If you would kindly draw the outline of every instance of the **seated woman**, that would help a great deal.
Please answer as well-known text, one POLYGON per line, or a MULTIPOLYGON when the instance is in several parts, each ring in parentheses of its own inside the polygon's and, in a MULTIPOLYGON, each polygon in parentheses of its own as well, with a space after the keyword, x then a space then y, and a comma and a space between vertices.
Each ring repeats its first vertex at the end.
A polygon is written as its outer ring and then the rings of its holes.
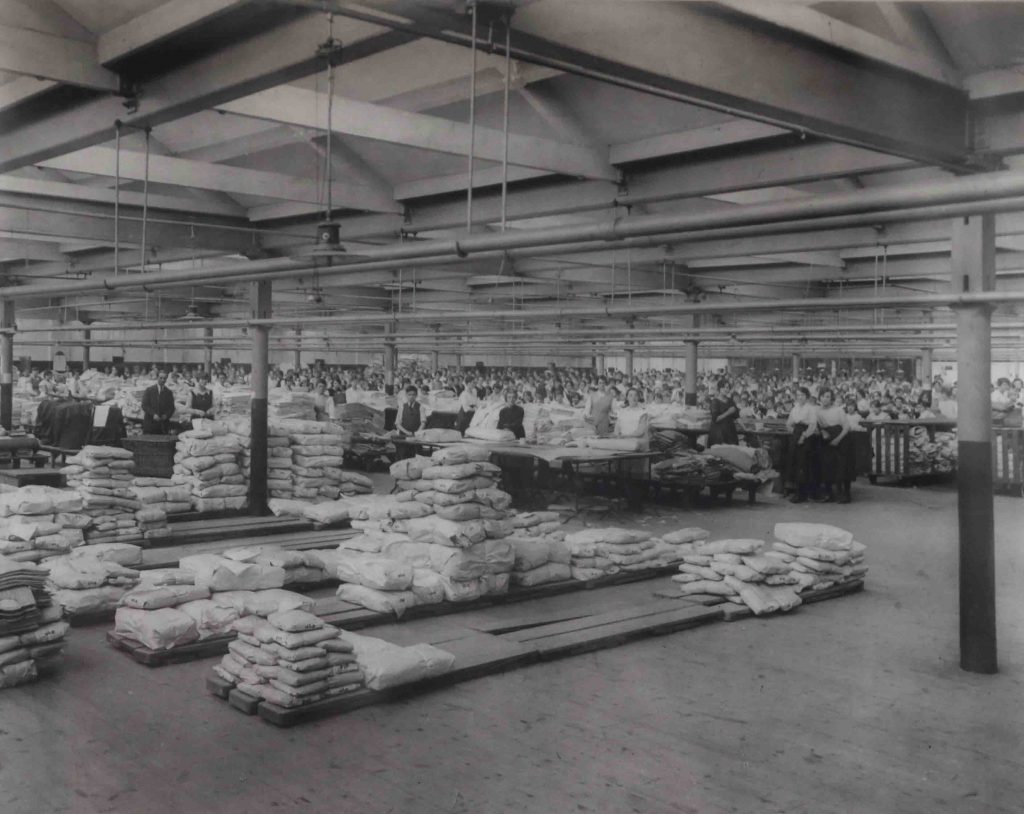
POLYGON ((214 414, 213 404, 214 402, 214 394, 207 386, 207 381, 205 377, 201 377, 197 380, 195 388, 191 394, 189 405, 193 412, 194 416, 204 418, 213 418, 214 414))
POLYGON ((515 389, 509 388, 504 391, 505 406, 500 409, 498 416, 497 429, 503 429, 512 431, 516 439, 521 439, 525 437, 524 419, 525 411, 517 402, 517 395, 515 389))

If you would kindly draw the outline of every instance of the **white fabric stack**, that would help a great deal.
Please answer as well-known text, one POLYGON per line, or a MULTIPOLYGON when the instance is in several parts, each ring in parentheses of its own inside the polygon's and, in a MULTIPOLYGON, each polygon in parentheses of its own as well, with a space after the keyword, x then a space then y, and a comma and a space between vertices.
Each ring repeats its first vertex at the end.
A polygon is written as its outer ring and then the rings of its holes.
POLYGON ((172 479, 168 478, 135 477, 132 481, 131 491, 135 500, 142 504, 144 508, 153 508, 160 509, 166 515, 186 513, 192 510, 190 490, 185 486, 176 484, 172 479))
MULTIPOLYGON (((113 610, 117 607, 122 597, 139 582, 139 572, 117 562, 117 554, 110 558, 86 555, 57 558, 49 563, 49 583, 55 599, 70 617, 113 610)), ((117 544, 99 544, 104 546, 117 544)))
POLYGON ((91 524, 92 518, 82 512, 82 499, 77 492, 42 486, 27 486, 0 495, 0 554, 15 561, 37 563, 64 554, 85 543, 83 531, 91 524))
POLYGON ((54 665, 62 655, 69 626, 64 620, 60 605, 55 603, 45 587, 46 571, 37 567, 0 556, 0 689, 21 685, 35 680, 41 672, 54 665))
POLYGON ((684 561, 685 555, 693 553, 695 543, 699 543, 710 538, 709 530, 697 527, 685 527, 665 534, 658 538, 654 538, 659 557, 652 561, 652 566, 657 567, 677 564, 684 561))
POLYGON ((325 581, 329 576, 321 559, 314 552, 289 550, 272 546, 248 546, 230 549, 222 553, 223 558, 242 563, 250 563, 282 569, 284 573, 283 586, 314 585, 325 581))
POLYGON ((503 429, 497 429, 498 420, 500 412, 505 406, 503 402, 481 404, 475 411, 470 424, 465 433, 466 437, 480 440, 502 442, 515 442, 515 435, 511 430, 503 429))
POLYGON ((86 446, 78 454, 67 458, 67 465, 62 470, 67 479, 68 486, 75 489, 82 497, 82 511, 94 520, 85 531, 85 540, 90 543, 113 542, 143 543, 144 539, 135 518, 135 512, 142 508, 133 491, 133 476, 134 464, 132 452, 121 448, 104 446, 86 446))
POLYGON ((240 466, 242 447, 237 438, 222 422, 209 421, 178 436, 175 457, 173 481, 178 485, 187 486, 190 491, 193 509, 200 512, 211 512, 242 509, 247 503, 248 485, 240 466))
POLYGON ((385 418, 383 408, 377 409, 364 403, 353 403, 350 399, 349 403, 335 406, 335 421, 350 434, 379 435, 384 434, 385 418))
POLYGON ((299 610, 272 613, 265 619, 255 616, 243 616, 232 625, 239 637, 228 646, 230 651, 213 670, 222 679, 248 695, 285 708, 295 708, 357 690, 365 685, 365 679, 353 652, 353 645, 339 638, 339 631, 312 614, 299 610))
POLYGON ((230 579, 223 574, 205 584, 197 585, 195 568, 145 570, 136 589, 124 595, 115 616, 115 631, 132 638, 153 650, 164 650, 213 637, 233 634, 232 624, 243 616, 265 617, 272 613, 296 609, 313 610, 314 600, 296 593, 278 588, 258 590, 219 590, 230 579))
POLYGON ((649 532, 612 527, 584 529, 567 535, 565 540, 572 556, 572 576, 577 579, 588 580, 627 571, 645 570, 657 566, 662 552, 657 542, 652 540, 649 532))
POLYGON ((819 590, 860 580, 866 575, 868 568, 864 563, 866 547, 854 539, 852 533, 832 525, 807 523, 777 523, 774 528, 775 541, 771 546, 773 556, 788 564, 799 591, 819 590))

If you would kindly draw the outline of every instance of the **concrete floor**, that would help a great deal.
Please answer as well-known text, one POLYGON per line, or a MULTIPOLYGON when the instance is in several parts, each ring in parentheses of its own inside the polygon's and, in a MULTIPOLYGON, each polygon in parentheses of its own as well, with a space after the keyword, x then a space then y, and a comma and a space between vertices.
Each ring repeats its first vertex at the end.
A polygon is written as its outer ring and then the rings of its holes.
POLYGON ((276 729, 226 707, 203 691, 209 661, 149 670, 106 648, 102 627, 74 631, 65 668, 51 681, 0 693, 0 813, 11 814, 50 812, 341 812, 418 814, 484 812, 787 812, 1019 812, 1024 809, 1024 608, 1020 577, 1024 564, 1024 500, 996 496, 1000 675, 963 674, 958 666, 956 493, 949 489, 857 486, 850 506, 768 503, 684 512, 657 511, 649 528, 701 524, 718 536, 767 535, 778 520, 812 520, 843 525, 868 545, 870 572, 865 593, 802 608, 789 616, 721 623, 471 682, 404 702, 364 710, 290 730, 276 729))

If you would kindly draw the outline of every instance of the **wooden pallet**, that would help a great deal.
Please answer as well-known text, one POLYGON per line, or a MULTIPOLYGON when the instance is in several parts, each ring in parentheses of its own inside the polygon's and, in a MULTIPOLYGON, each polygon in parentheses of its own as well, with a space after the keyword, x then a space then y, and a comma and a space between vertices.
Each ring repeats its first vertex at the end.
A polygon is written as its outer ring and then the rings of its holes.
MULTIPOLYGON (((356 630, 396 623, 437 617, 501 605, 555 596, 583 590, 626 584, 675 572, 675 566, 637 572, 622 573, 586 582, 572 580, 524 588, 513 588, 508 594, 487 596, 471 602, 414 606, 407 611, 400 621, 390 614, 373 611, 332 598, 319 599, 316 612, 324 621, 348 630, 356 630)), ((230 635, 163 651, 152 649, 123 634, 107 631, 108 644, 128 654, 134 661, 149 667, 161 667, 182 662, 222 655, 227 652, 227 645, 235 636, 230 635), (200 646, 209 643, 209 647, 200 646)), ((111 622, 115 613, 110 611, 73 618, 72 624, 76 626, 111 622)), ((301 591, 309 591, 335 584, 335 580, 311 586, 304 586, 301 591)))
POLYGON ((124 652, 137 663, 150 667, 160 667, 173 664, 220 656, 228 652, 227 644, 235 639, 234 634, 211 637, 204 640, 178 646, 169 650, 154 650, 149 648, 132 638, 114 631, 106 632, 107 643, 116 649, 124 652))
POLYGON ((253 538, 273 535, 308 531, 313 529, 313 523, 302 518, 288 517, 255 517, 244 515, 218 518, 200 517, 186 521, 178 520, 171 523, 171 536, 153 541, 153 548, 183 545, 195 543, 243 538, 253 538))
MULTIPOLYGON (((241 692, 214 674, 207 679, 207 690, 236 709, 250 715, 257 715, 271 725, 286 727, 341 714, 369 705, 387 702, 454 685, 470 679, 516 669, 537 663, 613 647, 636 639, 666 634, 733 617, 744 618, 745 607, 726 602, 710 606, 661 598, 619 611, 558 620, 536 618, 536 625, 520 619, 506 630, 495 623, 491 630, 502 632, 485 633, 475 628, 458 637, 434 635, 434 642, 456 657, 455 668, 444 675, 382 691, 363 688, 344 695, 298 708, 283 708, 241 692)), ((812 603, 863 590, 863 580, 803 595, 804 603, 812 603)))

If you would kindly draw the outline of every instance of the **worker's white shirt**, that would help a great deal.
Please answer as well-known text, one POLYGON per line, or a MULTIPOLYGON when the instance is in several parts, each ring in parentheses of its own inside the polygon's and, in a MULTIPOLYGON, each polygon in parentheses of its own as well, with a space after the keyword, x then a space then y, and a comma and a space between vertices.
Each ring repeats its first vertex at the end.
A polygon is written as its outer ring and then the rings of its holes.
POLYGON ((787 424, 791 429, 795 424, 802 423, 812 427, 817 427, 817 412, 818 408, 814 405, 808 402, 802 405, 796 404, 791 410, 787 420, 787 424))
POLYGON ((615 434, 624 437, 646 437, 649 429, 649 414, 643 406, 630 407, 625 405, 618 410, 615 425, 615 434))
POLYGON ((829 427, 833 426, 848 427, 849 423, 848 417, 843 408, 836 405, 827 408, 818 406, 816 409, 817 415, 817 427, 829 427))
POLYGON ((459 397, 460 408, 466 412, 474 411, 478 403, 476 392, 474 387, 465 387, 459 397))

